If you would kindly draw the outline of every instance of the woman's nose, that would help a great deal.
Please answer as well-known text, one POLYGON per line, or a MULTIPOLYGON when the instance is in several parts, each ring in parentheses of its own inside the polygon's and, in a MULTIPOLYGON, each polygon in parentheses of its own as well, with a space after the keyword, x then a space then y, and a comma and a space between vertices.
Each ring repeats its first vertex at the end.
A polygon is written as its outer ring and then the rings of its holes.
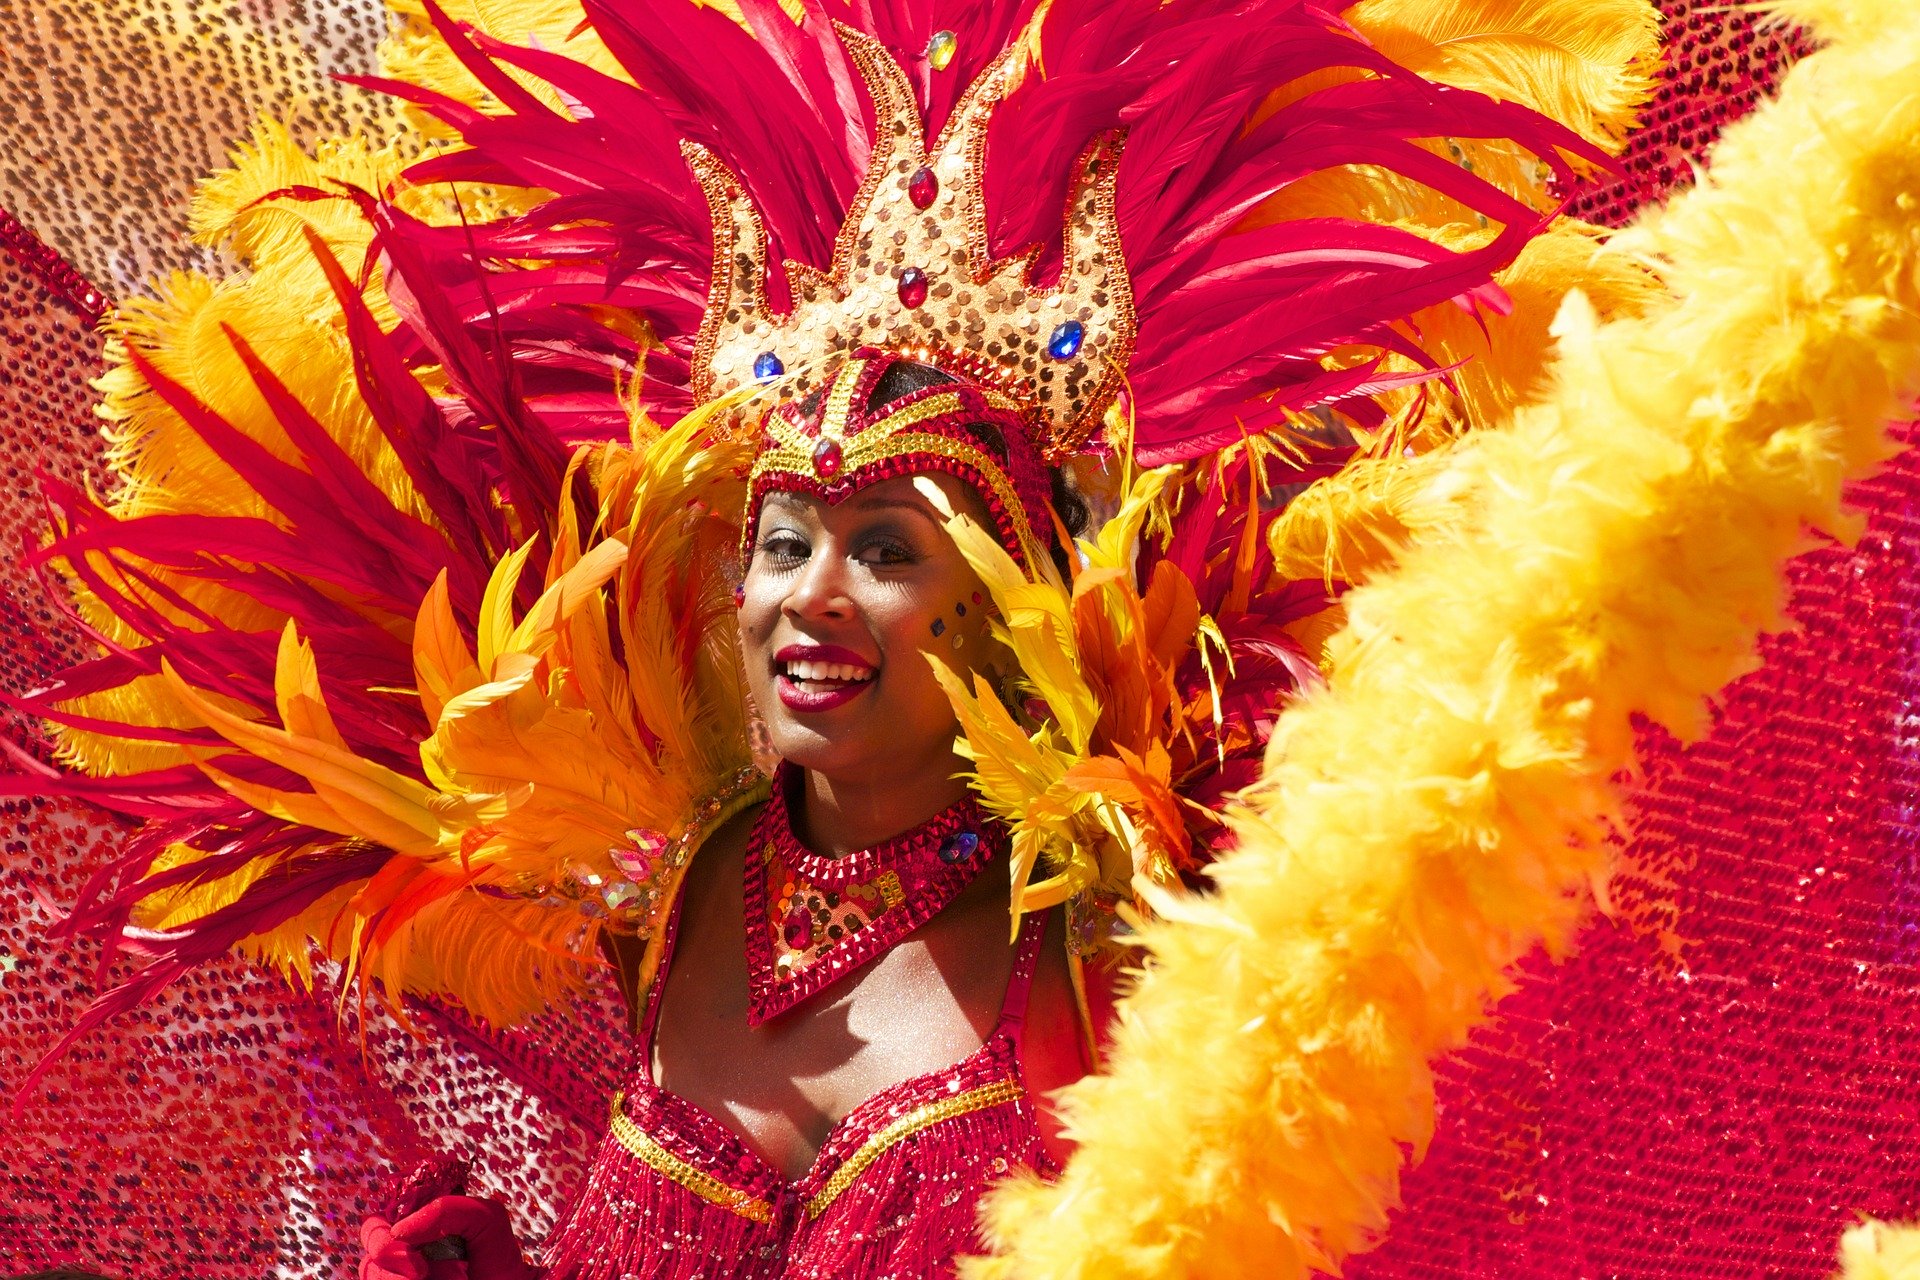
POLYGON ((785 603, 786 610, 797 617, 829 617, 842 615, 850 609, 843 556, 823 549, 812 555, 795 580, 785 603))

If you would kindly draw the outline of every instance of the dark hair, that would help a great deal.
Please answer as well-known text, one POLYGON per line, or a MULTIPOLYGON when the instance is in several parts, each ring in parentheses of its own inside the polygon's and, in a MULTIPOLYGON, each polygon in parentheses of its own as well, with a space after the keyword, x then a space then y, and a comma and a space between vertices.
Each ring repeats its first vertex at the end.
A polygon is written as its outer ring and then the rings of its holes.
MULTIPOLYGON (((1070 538, 1078 538, 1086 533, 1091 521, 1090 507, 1074 487, 1066 472, 1058 468, 1049 468, 1050 492, 1049 501, 1070 538)), ((1057 543, 1049 543, 1050 554, 1062 578, 1071 578, 1070 555, 1068 548, 1057 543)))
POLYGON ((886 405, 909 394, 930 387, 958 381, 953 376, 936 367, 908 360, 899 360, 889 365, 876 381, 868 399, 867 413, 874 413, 886 405))

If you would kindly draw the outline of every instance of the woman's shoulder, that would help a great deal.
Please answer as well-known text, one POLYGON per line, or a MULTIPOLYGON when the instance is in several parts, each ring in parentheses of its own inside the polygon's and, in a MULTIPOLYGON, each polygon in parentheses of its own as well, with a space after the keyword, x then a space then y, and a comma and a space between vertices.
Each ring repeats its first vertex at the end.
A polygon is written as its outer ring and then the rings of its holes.
POLYGON ((689 895, 703 896, 716 890, 731 867, 735 876, 754 825, 767 802, 764 797, 751 801, 719 821, 694 844, 682 873, 664 886, 668 896, 660 906, 653 929, 645 934, 603 934, 603 950, 615 969, 618 985, 629 1009, 630 1028, 637 1031, 654 982, 663 974, 666 949, 671 945, 672 924, 689 895))
POLYGON ((711 869, 717 862, 733 862, 733 856, 743 851, 760 816, 769 802, 763 795, 737 810, 705 835, 693 851, 689 872, 691 876, 697 868, 711 869))

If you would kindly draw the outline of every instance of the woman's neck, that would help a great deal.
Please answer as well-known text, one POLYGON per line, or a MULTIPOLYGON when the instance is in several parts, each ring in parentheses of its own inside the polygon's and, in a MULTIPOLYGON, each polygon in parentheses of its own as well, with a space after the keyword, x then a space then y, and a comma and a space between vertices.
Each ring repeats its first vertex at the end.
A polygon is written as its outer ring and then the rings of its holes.
POLYGON ((806 846, 822 856, 837 857, 882 843, 922 824, 960 800, 968 790, 967 782, 956 773, 965 763, 954 756, 952 771, 921 771, 909 784, 896 777, 855 779, 831 778, 817 772, 802 770, 797 795, 790 797, 790 814, 795 833, 806 846))

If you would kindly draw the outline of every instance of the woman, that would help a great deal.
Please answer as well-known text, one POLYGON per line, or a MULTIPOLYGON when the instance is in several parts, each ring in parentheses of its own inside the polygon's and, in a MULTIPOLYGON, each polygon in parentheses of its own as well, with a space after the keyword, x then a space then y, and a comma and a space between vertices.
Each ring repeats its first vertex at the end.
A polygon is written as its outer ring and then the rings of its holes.
MULTIPOLYGON (((945 529, 942 505, 991 528, 985 502, 966 479, 941 473, 862 481, 839 502, 769 485, 748 521, 753 543, 738 601, 747 686, 780 760, 771 801, 745 809, 703 841, 668 923, 660 974, 641 1006, 638 1064, 587 1190, 548 1249, 552 1275, 701 1274, 763 1258, 738 1274, 907 1275, 938 1269, 969 1239, 979 1193, 1014 1166, 1050 1171, 1065 1156, 1065 1142, 1039 1112, 1039 1098, 1087 1070, 1059 919, 1032 916, 1009 941, 1007 830, 979 810, 954 747, 958 723, 933 665, 998 682, 1011 672, 1010 654, 994 640, 982 582, 945 529)), ((960 385, 937 370, 905 361, 855 358, 830 385, 857 379, 871 431, 960 385)), ((962 411, 948 429, 981 442, 980 456, 1020 445, 1016 420, 966 421, 962 411)))
MULTIPOLYGON (((1429 83, 1297 0, 861 9, 745 3, 740 11, 601 3, 522 44, 475 36, 433 8, 394 91, 459 140, 353 194, 344 214, 318 186, 274 184, 231 214, 259 255, 239 296, 277 318, 337 317, 291 350, 229 327, 225 380, 184 387, 167 325, 132 318, 108 408, 125 418, 127 488, 110 506, 57 489, 58 555, 108 649, 38 701, 88 779, 50 773, 39 785, 85 794, 146 821, 69 926, 134 936, 153 965, 74 1033, 235 944, 298 975, 316 940, 369 995, 442 994, 499 1023, 551 1006, 610 948, 633 1002, 639 1050, 592 1174, 544 1252, 548 1277, 941 1275, 975 1249, 978 1202, 996 1179, 1055 1171, 1071 1151, 1046 1098, 1091 1068, 1128 923, 1195 883, 1288 691, 1311 678, 1329 590, 1279 525, 1275 493, 1411 442, 1461 412, 1475 373, 1433 381, 1484 342, 1449 316, 1505 305, 1491 278, 1551 223, 1533 178, 1596 146, 1518 105, 1429 83), (740 672, 780 767, 755 770, 740 672), (1077 483, 1112 514, 1079 543, 1077 483), (1453 135, 1465 165, 1408 141, 1453 135)), ((369 1276, 524 1272, 500 1211, 426 1178, 367 1228, 369 1276)), ((1477 393, 1525 380, 1497 367, 1477 393)))

